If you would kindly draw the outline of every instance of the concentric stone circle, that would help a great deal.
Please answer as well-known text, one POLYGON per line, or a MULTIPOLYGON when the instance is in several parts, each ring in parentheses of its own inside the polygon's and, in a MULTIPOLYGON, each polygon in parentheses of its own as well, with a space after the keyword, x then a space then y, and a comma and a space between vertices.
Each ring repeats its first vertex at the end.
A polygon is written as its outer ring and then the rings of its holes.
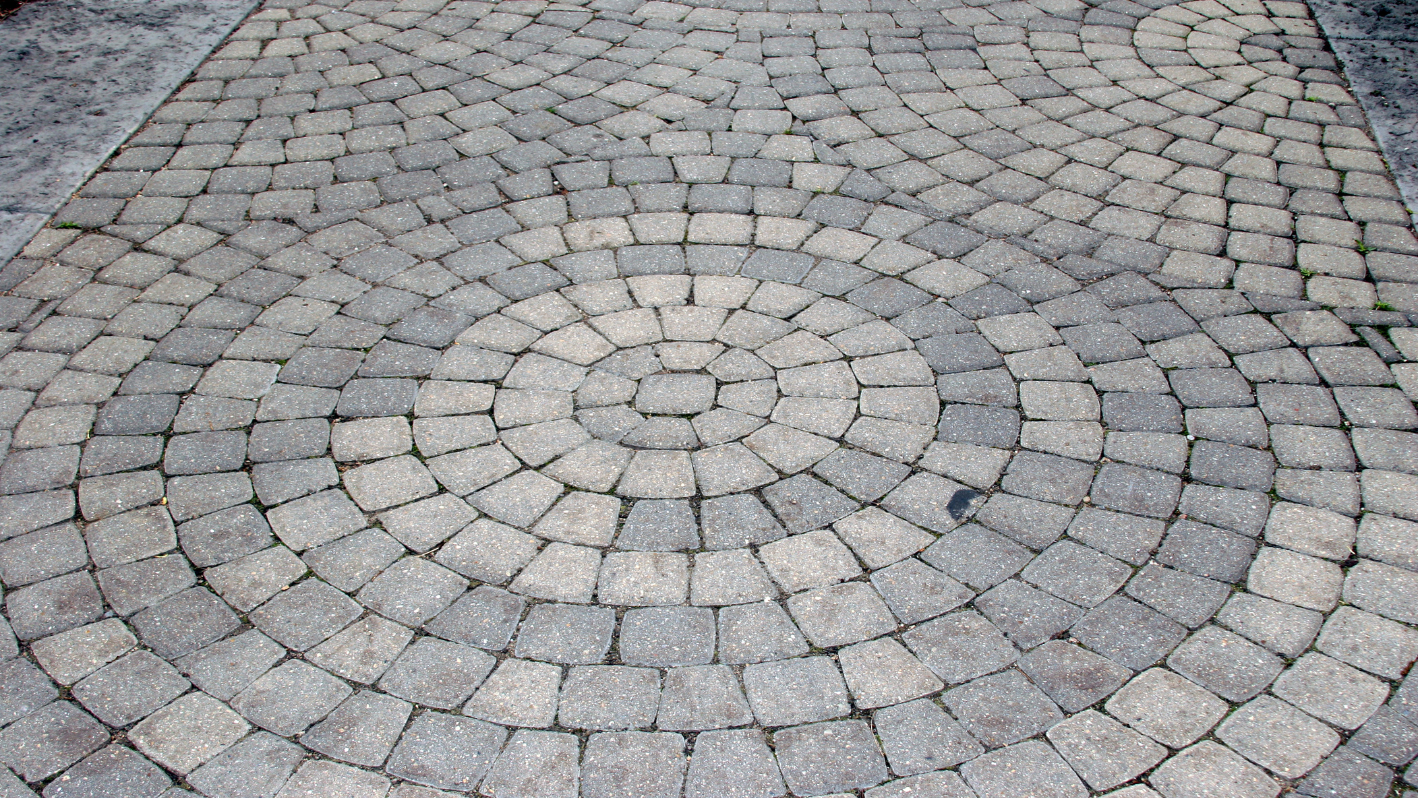
MULTIPOLYGON (((839 302, 821 305, 799 323, 830 334, 827 338, 763 311, 794 311, 813 295, 802 289, 787 307, 768 304, 789 287, 774 283, 760 294, 756 279, 672 276, 629 278, 631 290, 667 294, 664 305, 618 309, 562 326, 533 340, 520 357, 474 352, 479 345, 510 348, 504 321, 481 322, 462 335, 448 359, 498 360, 499 386, 488 394, 501 440, 522 462, 539 468, 593 439, 620 446, 628 460, 607 474, 582 475, 579 456, 551 466, 548 472, 581 489, 608 490, 633 498, 685 498, 758 488, 809 467, 836 449, 838 439, 907 462, 916 459, 933 436, 940 409, 931 370, 906 336, 882 320, 839 302), (733 289, 732 308, 681 304, 695 284, 700 295, 733 289), (704 453, 674 455, 671 450, 700 450, 704 453)), ((624 285, 618 284, 617 308, 632 303, 624 285)))
POLYGON ((1006 796, 1363 794, 1391 783, 1413 703, 1397 684, 1414 658, 1414 387, 1412 320, 1418 249, 1384 166, 1303 4, 1278 2, 829 3, 710 4, 278 0, 261 9, 28 249, 9 297, 0 407, 13 431, 0 478, 5 615, 18 640, 0 683, 0 763, 47 795, 136 794, 262 795, 713 796, 1006 796))

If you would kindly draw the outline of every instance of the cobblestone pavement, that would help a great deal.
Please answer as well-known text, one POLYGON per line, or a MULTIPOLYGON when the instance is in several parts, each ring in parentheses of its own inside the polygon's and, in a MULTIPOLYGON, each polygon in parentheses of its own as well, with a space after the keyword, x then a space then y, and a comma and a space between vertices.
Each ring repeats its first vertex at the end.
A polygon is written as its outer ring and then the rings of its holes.
POLYGON ((100 3, 43 2, 26 4, 0 23, 0 57, 4 78, 0 83, 0 240, 0 267, 14 258, 70 197, 219 44, 256 5, 255 0, 105 0, 100 3))
POLYGON ((4 272, 0 411, 9 448, 0 472, 0 566, 7 623, 0 654, 0 796, 156 798, 713 797, 1147 798, 1413 797, 1418 749, 1418 581, 1418 245, 1384 163, 1304 4, 1274 0, 952 2, 801 0, 710 4, 274 0, 256 12, 4 272))
POLYGON ((1418 17, 1418 0, 1344 0, 1318 0, 1313 9, 1324 35, 1328 37, 1351 81, 1353 93, 1366 114, 1410 212, 1418 208, 1418 71, 1413 68, 1418 51, 1418 26, 1407 21, 1418 17))

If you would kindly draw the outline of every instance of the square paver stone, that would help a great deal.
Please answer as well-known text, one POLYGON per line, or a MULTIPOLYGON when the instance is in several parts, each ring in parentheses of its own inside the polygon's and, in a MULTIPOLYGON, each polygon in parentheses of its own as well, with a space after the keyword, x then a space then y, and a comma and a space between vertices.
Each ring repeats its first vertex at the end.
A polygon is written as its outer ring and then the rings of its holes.
POLYGON ((283 736, 292 736, 301 732, 328 714, 353 692, 349 686, 327 672, 297 660, 292 660, 268 672, 254 682, 232 700, 232 708, 257 725, 283 736))
POLYGON ((846 716, 850 711, 846 686, 837 668, 829 658, 819 656, 748 665, 745 669, 743 677, 749 701, 759 722, 767 726, 786 726, 846 716))
POLYGON ((344 473, 343 477, 345 485, 351 496, 365 512, 377 511, 431 495, 439 490, 433 477, 420 461, 408 454, 357 467, 344 473))
POLYGON ((475 719, 429 711, 413 721, 390 756, 386 769, 391 775, 426 786, 463 792, 471 791, 487 772, 507 736, 506 729, 475 719))
POLYGON ((277 794, 275 798, 384 798, 391 782, 386 777, 348 766, 326 761, 312 760, 304 763, 277 794))
POLYGON ((660 675, 655 669, 618 666, 578 666, 570 669, 561 689, 557 722, 563 727, 596 730, 620 730, 648 728, 653 722, 660 702, 660 675))
POLYGON ((402 732, 414 706, 408 702, 373 691, 360 691, 349 698, 320 722, 311 727, 301 738, 302 745, 336 759, 358 765, 375 768, 383 764, 402 732))
POLYGON ((193 692, 154 713, 130 730, 129 738, 145 755, 177 773, 187 774, 243 737, 250 725, 225 705, 200 692, 193 692))
POLYGON ((342 629, 362 614, 361 607, 339 590, 317 579, 308 579, 284 591, 249 615, 251 622, 274 639, 291 648, 302 651, 311 648, 342 629))
POLYGON ((170 659, 191 653, 223 637, 240 626, 240 621, 227 604, 206 589, 198 587, 186 589, 136 615, 131 619, 140 639, 162 657, 170 659))
POLYGON ((402 653, 380 680, 379 687, 396 696, 424 705, 444 709, 453 709, 463 704, 493 669, 496 661, 484 652, 461 644, 426 637, 420 639, 402 653))
POLYGON ((1279 793, 1280 786, 1260 769, 1228 749, 1210 740, 1205 740, 1183 751, 1165 762, 1151 774, 1149 781, 1166 795, 1182 798, 1199 798, 1210 795, 1226 795, 1238 798, 1272 798, 1279 793))
POLYGON ((648 798, 677 798, 681 793, 687 762, 684 737, 675 733, 609 732, 594 734, 587 740, 582 762, 582 798, 622 798, 628 794, 648 798))
POLYGON ((1001 673, 983 677, 946 692, 942 698, 946 705, 972 735, 989 746, 1009 745, 1045 730, 1064 717, 1057 706, 1041 691, 1016 670, 1008 670, 1001 673))
POLYGON ((187 776, 187 782, 204 795, 274 794, 281 788, 304 757, 305 751, 296 745, 266 732, 262 731, 251 735, 224 751, 187 776))
POLYGON ((538 604, 532 608, 519 630, 515 646, 516 656, 566 664, 592 664, 600 662, 609 650, 616 619, 614 609, 563 604, 538 604))
POLYGON ((812 724, 779 731, 774 734, 774 743, 781 771, 790 791, 800 795, 812 795, 869 788, 886 780, 888 776, 885 759, 868 724, 860 719, 812 724))
POLYGON ((142 718, 182 694, 191 684, 171 666, 148 652, 139 651, 130 654, 108 665, 74 685, 72 691, 75 698, 89 710, 110 726, 122 727, 142 718))
POLYGON ((0 761, 26 781, 37 782, 52 776, 102 747, 109 741, 109 734, 98 721, 70 702, 58 701, 47 705, 13 723, 0 733, 0 761))
POLYGON ((1108 713, 1159 742, 1174 748, 1186 746, 1208 731, 1229 709, 1225 702, 1188 680, 1164 669, 1154 668, 1141 673, 1116 693, 1105 703, 1108 713))
POLYGON ((172 780, 157 766, 130 748, 119 745, 110 745, 86 758, 64 773, 63 777, 46 790, 55 798, 84 798, 115 795, 131 796, 135 798, 156 798, 165 794, 172 780))
POLYGON ((357 595, 358 601, 366 607, 407 626, 418 627, 444 610, 467 588, 467 580, 449 569, 419 557, 407 557, 396 562, 364 586, 357 595))
POLYGON ((628 610, 621 622, 619 651, 621 660, 627 664, 664 667, 707 664, 712 660, 715 646, 715 625, 712 610, 702 607, 652 607, 628 610))
POLYGON ((1073 769, 1095 790, 1109 789, 1132 779, 1167 756, 1167 749, 1107 716, 1093 710, 1086 710, 1051 727, 1045 735, 1073 769))
POLYGON ((712 406, 716 391, 715 379, 707 375, 683 374, 653 374, 641 379, 634 401, 635 409, 643 413, 667 415, 689 415, 709 410, 712 406))
POLYGON ((1075 773, 1053 749, 1040 741, 1028 741, 993 751, 969 762, 961 767, 961 774, 979 798, 1010 798, 1021 795, 1033 795, 1042 798, 1086 798, 1088 791, 1075 773))

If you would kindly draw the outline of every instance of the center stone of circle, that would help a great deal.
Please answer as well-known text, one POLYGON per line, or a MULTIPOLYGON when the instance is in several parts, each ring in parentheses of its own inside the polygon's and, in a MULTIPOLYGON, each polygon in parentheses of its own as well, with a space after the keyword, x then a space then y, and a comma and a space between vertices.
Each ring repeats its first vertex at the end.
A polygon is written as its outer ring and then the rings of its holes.
POLYGON ((635 397, 635 409, 641 413, 666 415, 691 415, 710 410, 714 402, 717 388, 715 379, 707 374, 651 374, 641 379, 635 397))

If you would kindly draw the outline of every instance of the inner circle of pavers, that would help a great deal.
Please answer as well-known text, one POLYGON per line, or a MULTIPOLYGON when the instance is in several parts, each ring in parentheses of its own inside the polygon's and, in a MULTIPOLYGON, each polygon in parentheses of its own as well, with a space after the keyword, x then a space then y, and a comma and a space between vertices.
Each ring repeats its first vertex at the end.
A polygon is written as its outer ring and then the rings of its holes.
POLYGON ((936 433, 940 404, 931 369, 909 338, 882 319, 839 300, 825 299, 804 310, 801 288, 737 277, 654 275, 596 284, 570 292, 594 311, 587 317, 560 293, 546 294, 508 311, 530 325, 499 316, 474 325, 446 355, 454 370, 486 381, 471 387, 446 387, 489 409, 499 444, 524 464, 575 487, 640 499, 683 499, 759 489, 816 465, 834 472, 834 483, 862 499, 875 500, 907 476, 936 433), (772 294, 785 292, 798 304, 775 308, 772 294))

